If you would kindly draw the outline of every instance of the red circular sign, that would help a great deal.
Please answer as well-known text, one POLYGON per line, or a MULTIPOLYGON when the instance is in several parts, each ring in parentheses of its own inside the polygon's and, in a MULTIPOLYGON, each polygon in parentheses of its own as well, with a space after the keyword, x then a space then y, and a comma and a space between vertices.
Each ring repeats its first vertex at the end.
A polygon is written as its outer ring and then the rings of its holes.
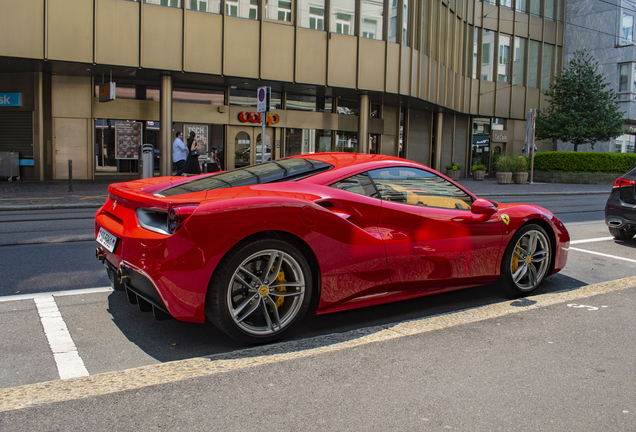
POLYGON ((264 89, 260 88, 259 91, 258 96, 259 102, 263 102, 265 98, 265 93, 264 89))

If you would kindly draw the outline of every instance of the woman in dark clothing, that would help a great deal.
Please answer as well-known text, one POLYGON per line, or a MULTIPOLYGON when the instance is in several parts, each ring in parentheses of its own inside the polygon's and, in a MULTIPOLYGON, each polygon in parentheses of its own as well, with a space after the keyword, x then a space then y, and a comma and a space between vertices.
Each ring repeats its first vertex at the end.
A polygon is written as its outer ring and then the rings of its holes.
POLYGON ((184 173, 187 175, 196 175, 201 174, 201 171, 199 163, 199 152, 195 150, 197 150, 197 143, 194 139, 196 135, 195 131, 191 131, 188 139, 187 140, 187 147, 189 152, 184 169, 184 173))

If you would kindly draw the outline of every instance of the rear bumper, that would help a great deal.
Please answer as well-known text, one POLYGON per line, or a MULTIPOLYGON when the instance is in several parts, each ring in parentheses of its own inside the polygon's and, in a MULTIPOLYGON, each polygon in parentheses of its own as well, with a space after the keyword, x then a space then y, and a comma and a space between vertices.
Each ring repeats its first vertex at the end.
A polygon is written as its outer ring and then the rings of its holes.
POLYGON ((636 227, 636 206, 621 206, 607 205, 605 209, 605 221, 606 225, 613 228, 625 229, 636 227))

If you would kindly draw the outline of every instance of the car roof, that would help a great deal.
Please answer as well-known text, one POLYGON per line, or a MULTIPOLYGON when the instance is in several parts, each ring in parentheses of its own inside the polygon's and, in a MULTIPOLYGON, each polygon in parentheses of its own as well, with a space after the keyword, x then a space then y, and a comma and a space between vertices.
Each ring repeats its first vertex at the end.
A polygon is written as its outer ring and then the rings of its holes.
POLYGON ((369 162, 389 161, 400 162, 412 162, 398 157, 385 155, 369 154, 342 152, 330 152, 326 153, 320 153, 306 154, 294 156, 290 156, 290 158, 297 158, 310 159, 328 163, 332 165, 336 169, 348 167, 353 165, 357 165, 369 162))

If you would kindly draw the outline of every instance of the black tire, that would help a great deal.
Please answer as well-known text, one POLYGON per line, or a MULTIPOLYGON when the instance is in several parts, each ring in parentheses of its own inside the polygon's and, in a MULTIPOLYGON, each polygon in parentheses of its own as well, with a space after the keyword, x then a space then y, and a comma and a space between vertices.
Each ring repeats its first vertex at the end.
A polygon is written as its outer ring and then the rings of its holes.
POLYGON ((636 228, 616 228, 608 227, 610 233, 615 239, 622 240, 629 240, 635 236, 636 232, 636 228))
POLYGON ((552 245, 546 232, 541 226, 534 224, 527 224, 518 230, 507 247, 501 263, 501 275, 495 284, 503 296, 515 298, 528 295, 537 289, 547 274, 549 269, 553 253, 552 245))
POLYGON ((291 330, 301 321, 309 308, 313 292, 313 279, 310 266, 299 249, 292 244, 278 239, 264 239, 239 247, 232 251, 219 263, 210 283, 206 299, 206 315, 218 328, 233 338, 252 344, 270 343, 281 338, 291 330))

